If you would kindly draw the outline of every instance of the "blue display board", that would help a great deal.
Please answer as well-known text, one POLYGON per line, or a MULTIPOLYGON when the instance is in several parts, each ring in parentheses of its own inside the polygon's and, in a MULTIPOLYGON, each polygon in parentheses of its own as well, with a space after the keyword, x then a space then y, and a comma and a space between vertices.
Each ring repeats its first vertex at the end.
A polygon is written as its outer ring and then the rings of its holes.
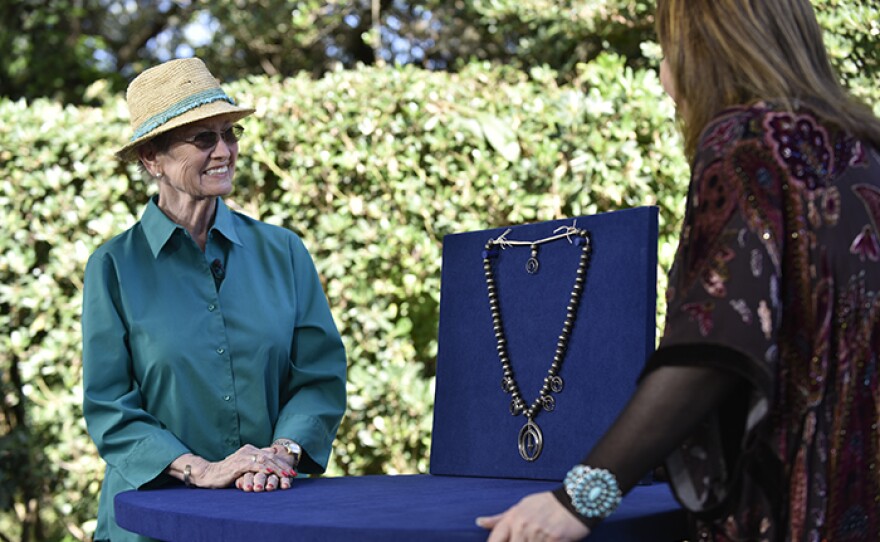
MULTIPOLYGON (((437 373, 430 473, 441 475, 561 480, 572 465, 580 461, 613 421, 632 394, 642 367, 655 346, 657 244, 657 207, 641 207, 602 214, 448 235, 443 239, 437 373), (483 251, 488 240, 503 236, 509 241, 531 241, 548 238, 571 226, 589 231, 593 252, 565 356, 558 373, 565 383, 561 392, 552 394, 556 407, 551 411, 542 410, 533 418, 543 435, 543 449, 535 461, 526 461, 519 452, 519 435, 527 419, 509 414, 511 396, 502 389, 502 366, 498 354, 483 265, 483 251)), ((493 271, 511 366, 525 402, 531 404, 538 395, 550 367, 565 318, 582 249, 565 238, 538 246, 539 272, 532 274, 525 269, 532 254, 529 247, 512 245, 498 252, 493 271)))

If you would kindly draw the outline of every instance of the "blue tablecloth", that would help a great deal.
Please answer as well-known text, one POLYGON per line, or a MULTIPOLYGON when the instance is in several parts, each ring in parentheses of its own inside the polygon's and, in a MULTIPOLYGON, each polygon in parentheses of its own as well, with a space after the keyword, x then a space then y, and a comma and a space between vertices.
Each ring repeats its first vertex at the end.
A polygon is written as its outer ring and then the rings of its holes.
MULTIPOLYGON (((246 493, 233 489, 216 490, 176 487, 165 489, 123 492, 117 496, 115 502, 117 521, 124 528, 148 536, 169 541, 212 542, 251 540, 263 542, 286 541, 484 541, 488 533, 474 524, 474 517, 499 513, 529 493, 552 489, 559 484, 545 481, 424 475, 297 479, 291 490, 262 493, 246 493)), ((600 525, 590 538, 590 542, 608 542, 679 541, 686 537, 686 519, 666 484, 637 487, 627 495, 617 512, 600 525)))

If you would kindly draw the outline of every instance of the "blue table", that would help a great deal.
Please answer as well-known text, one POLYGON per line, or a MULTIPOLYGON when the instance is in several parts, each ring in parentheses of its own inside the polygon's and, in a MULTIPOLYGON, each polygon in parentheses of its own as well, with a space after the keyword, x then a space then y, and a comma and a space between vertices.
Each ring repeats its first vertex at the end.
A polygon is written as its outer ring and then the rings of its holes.
MULTIPOLYGON (((168 541, 214 542, 251 540, 263 542, 301 541, 485 541, 488 532, 474 525, 475 516, 499 513, 529 493, 553 489, 558 483, 545 481, 425 475, 297 479, 293 489, 266 493, 245 493, 234 489, 216 490, 175 487, 164 489, 125 492, 118 495, 115 502, 117 520, 120 526, 143 535, 168 541)), ((686 517, 665 484, 636 487, 624 500, 617 512, 600 525, 590 538, 591 542, 679 541, 686 537, 686 517)))

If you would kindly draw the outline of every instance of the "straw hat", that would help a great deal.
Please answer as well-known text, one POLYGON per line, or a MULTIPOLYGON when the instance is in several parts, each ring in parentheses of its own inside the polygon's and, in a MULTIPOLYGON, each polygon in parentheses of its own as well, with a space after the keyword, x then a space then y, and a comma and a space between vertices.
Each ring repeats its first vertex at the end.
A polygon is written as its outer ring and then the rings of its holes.
POLYGON ((126 97, 131 119, 132 136, 127 144, 115 153, 122 160, 136 160, 135 148, 158 135, 178 127, 204 119, 227 114, 234 121, 253 113, 255 109, 236 106, 231 98, 224 93, 216 79, 199 58, 188 58, 169 61, 144 71, 133 80, 128 87, 126 97))

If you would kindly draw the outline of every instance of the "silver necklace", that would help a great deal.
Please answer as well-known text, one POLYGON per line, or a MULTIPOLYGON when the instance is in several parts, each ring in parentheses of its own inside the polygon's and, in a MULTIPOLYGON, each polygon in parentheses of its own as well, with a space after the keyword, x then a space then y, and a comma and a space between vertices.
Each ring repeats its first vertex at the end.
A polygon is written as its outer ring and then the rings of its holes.
POLYGON ((540 456, 543 448, 543 433, 534 420, 541 408, 549 412, 555 409, 556 400, 551 393, 559 394, 563 389, 564 383, 558 372, 565 357, 569 340, 583 289, 592 252, 590 234, 588 230, 578 229, 573 225, 556 229, 564 232, 534 241, 515 241, 506 239, 509 229, 497 239, 489 239, 482 253, 484 271, 498 355, 501 362, 503 375, 501 385, 504 392, 511 395, 509 411, 514 416, 525 414, 526 423, 519 432, 518 447, 521 457, 531 463, 540 456), (493 260, 497 260, 502 250, 514 246, 530 246, 531 254, 526 264, 526 272, 533 275, 539 272, 538 245, 566 238, 571 244, 581 247, 581 254, 562 329, 558 339, 554 356, 541 390, 531 405, 527 406, 515 377, 507 349, 507 343, 499 305, 496 282, 493 269, 493 260))

